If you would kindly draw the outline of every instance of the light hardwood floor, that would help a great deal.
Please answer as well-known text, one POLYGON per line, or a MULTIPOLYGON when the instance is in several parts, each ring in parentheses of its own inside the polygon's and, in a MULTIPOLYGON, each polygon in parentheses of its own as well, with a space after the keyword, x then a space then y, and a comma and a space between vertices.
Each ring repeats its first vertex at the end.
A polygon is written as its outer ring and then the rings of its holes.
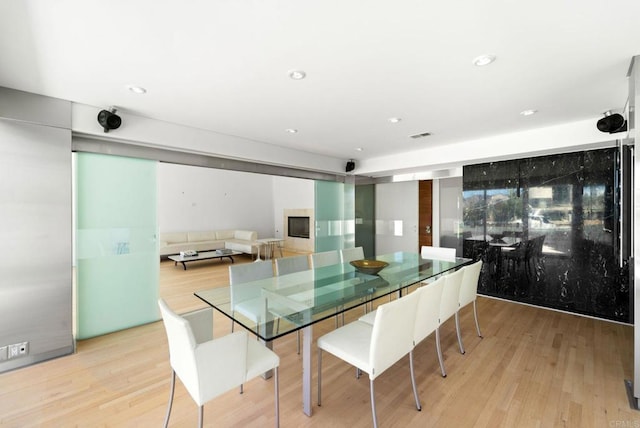
MULTIPOLYGON (((448 377, 442 378, 439 373, 433 336, 418 346, 415 352, 416 374, 423 410, 415 411, 406 357, 376 380, 376 390, 380 426, 459 427, 616 427, 640 426, 640 413, 630 409, 623 381, 632 377, 632 327, 480 297, 478 303, 483 339, 476 337, 471 307, 463 309, 461 320, 467 355, 458 352, 453 319, 443 326, 442 342, 448 377)), ((170 371, 165 333, 161 321, 77 343, 77 353, 0 375, 0 425, 10 427, 42 426, 53 427, 157 427, 162 425, 169 391, 170 371)), ((314 414, 310 419, 301 411, 301 358, 295 353, 295 335, 276 341, 274 349, 281 357, 281 426, 286 427, 370 427, 371 421, 367 378, 355 379, 353 368, 327 354, 323 360, 323 406, 313 408, 314 414)), ((205 425, 223 427, 273 427, 273 381, 258 378, 246 384, 244 395, 233 390, 205 405, 205 425)), ((161 295, 179 313, 205 306, 192 294, 194 290, 227 284, 227 262, 209 261, 190 264, 186 272, 168 260, 161 263, 161 295)), ((197 422, 196 407, 178 380, 170 427, 193 427, 197 422)), ((229 333, 230 321, 216 313, 214 317, 215 335, 220 336, 229 333)), ((335 327, 332 319, 314 326, 315 338, 335 327)), ((359 309, 347 315, 347 321, 362 313, 359 309)), ((314 404, 316 371, 314 350, 314 404)), ((236 262, 250 262, 249 258, 241 258, 236 262)))

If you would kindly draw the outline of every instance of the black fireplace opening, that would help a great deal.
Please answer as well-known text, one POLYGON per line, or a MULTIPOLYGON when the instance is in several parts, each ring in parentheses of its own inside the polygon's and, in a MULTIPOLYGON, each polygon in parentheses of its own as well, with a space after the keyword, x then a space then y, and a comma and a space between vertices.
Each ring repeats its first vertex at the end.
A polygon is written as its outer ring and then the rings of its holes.
POLYGON ((291 237, 303 238, 310 239, 310 217, 306 216, 288 216, 288 236, 291 237))

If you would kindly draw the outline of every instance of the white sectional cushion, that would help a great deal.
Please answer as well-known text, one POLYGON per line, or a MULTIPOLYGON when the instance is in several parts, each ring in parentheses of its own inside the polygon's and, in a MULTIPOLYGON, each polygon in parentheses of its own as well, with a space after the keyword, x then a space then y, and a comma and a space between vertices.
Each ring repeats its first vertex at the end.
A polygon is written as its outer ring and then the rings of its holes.
POLYGON ((233 239, 234 237, 234 230, 222 230, 220 231, 216 231, 216 238, 219 240, 233 239))
POLYGON ((165 242, 169 244, 178 243, 183 243, 187 241, 187 233, 185 232, 173 232, 169 233, 164 233, 160 235, 160 240, 161 242, 165 242))
POLYGON ((190 232, 187 232, 188 236, 188 242, 209 241, 214 241, 217 239, 216 236, 216 232, 214 231, 194 231, 190 232))
POLYGON ((160 238, 159 252, 161 256, 177 254, 181 251, 191 250, 204 251, 225 248, 231 249, 249 254, 257 252, 257 247, 251 245, 257 238, 257 232, 244 230, 239 231, 231 230, 223 230, 219 231, 197 231, 161 233, 160 238))
POLYGON ((252 245, 251 241, 243 240, 239 240, 234 239, 230 240, 225 240, 225 248, 250 254, 257 252, 257 247, 252 245))
POLYGON ((257 232, 255 231, 240 230, 236 230, 234 238, 239 240, 254 241, 257 239, 257 232))

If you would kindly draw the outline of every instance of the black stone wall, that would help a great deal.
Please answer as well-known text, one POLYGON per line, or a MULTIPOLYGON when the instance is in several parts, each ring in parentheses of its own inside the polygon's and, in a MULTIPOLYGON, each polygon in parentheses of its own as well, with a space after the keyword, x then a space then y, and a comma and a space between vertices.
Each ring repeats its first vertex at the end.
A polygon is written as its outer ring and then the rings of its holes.
POLYGON ((630 297, 628 268, 626 263, 620 264, 620 225, 618 176, 619 172, 619 149, 611 148, 574 153, 465 166, 463 173, 464 216, 463 253, 465 257, 482 258, 484 265, 478 289, 479 293, 630 323, 630 297))

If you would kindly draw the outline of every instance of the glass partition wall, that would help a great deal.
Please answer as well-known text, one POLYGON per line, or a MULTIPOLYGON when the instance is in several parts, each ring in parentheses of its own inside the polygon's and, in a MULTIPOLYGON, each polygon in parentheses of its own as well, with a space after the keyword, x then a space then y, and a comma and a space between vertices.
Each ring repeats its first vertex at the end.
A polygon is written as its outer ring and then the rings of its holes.
POLYGON ((157 230, 156 197, 157 193, 156 176, 157 161, 88 153, 78 153, 76 157, 77 163, 77 233, 77 339, 84 339, 158 320, 160 318, 157 307, 159 266, 157 230))
POLYGON ((617 147, 576 153, 540 157, 468 166, 464 168, 463 188, 464 210, 464 256, 480 258, 485 262, 478 291, 485 294, 629 323, 629 298, 628 277, 625 265, 620 266, 620 239, 618 194, 619 153, 617 147))
POLYGON ((355 247, 355 186, 352 182, 342 183, 317 180, 315 184, 315 252, 320 252, 345 248, 355 247))

